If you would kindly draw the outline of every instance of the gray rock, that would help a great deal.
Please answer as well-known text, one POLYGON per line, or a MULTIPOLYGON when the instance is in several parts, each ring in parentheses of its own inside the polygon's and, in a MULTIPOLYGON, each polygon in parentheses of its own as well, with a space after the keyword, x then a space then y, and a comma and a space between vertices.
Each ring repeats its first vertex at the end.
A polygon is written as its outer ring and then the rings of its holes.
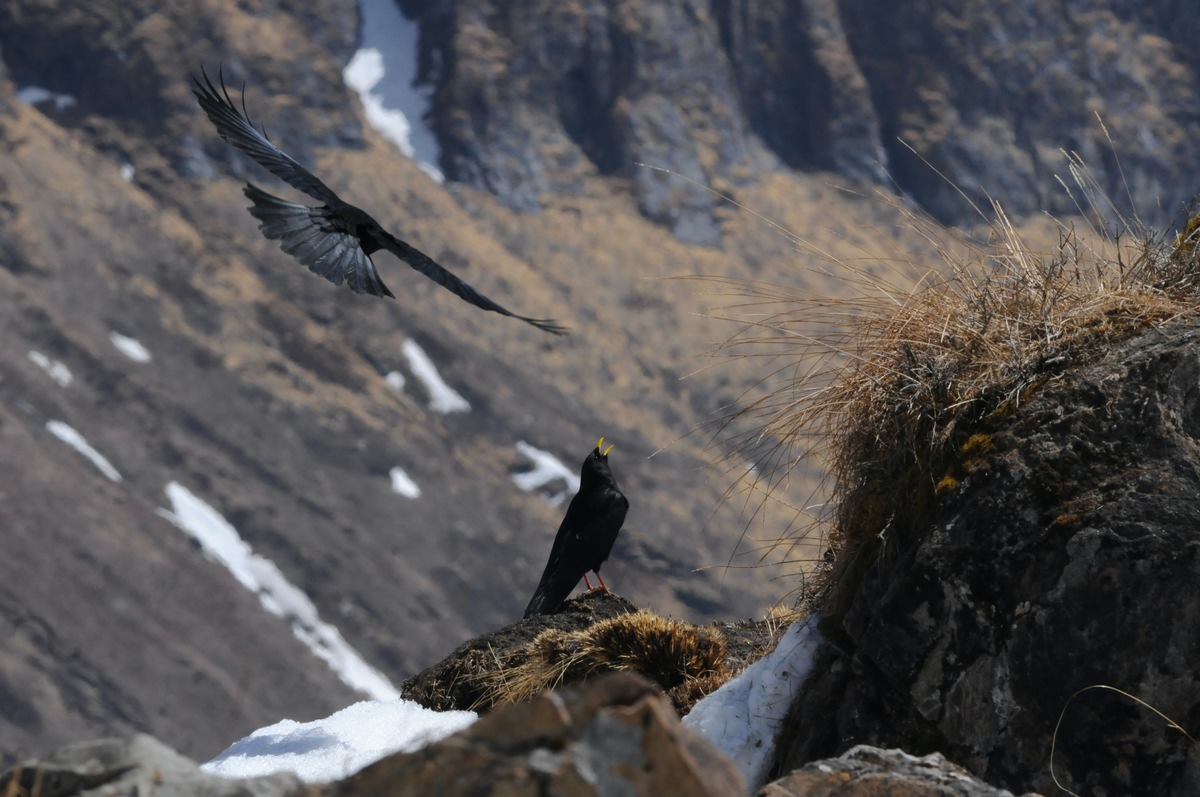
POLYGON ((759 797, 1013 797, 1011 792, 991 787, 937 753, 921 757, 912 756, 900 750, 887 750, 861 745, 853 748, 837 758, 813 762, 766 786, 759 793, 759 797))
POLYGON ((139 734, 126 739, 109 739, 77 744, 62 748, 42 758, 25 762, 0 777, 0 794, 33 794, 39 797, 135 797, 152 794, 158 797, 283 797, 297 794, 305 787, 293 773, 280 773, 268 776, 241 780, 227 779, 203 772, 196 764, 150 736, 139 734))
POLYGON ((776 162, 749 131, 740 110, 736 84, 720 40, 717 23, 703 5, 679 0, 651 4, 530 2, 496 4, 483 0, 455 3, 452 12, 435 3, 420 7, 423 45, 432 49, 428 63, 453 64, 452 68, 429 71, 426 77, 437 87, 432 122, 443 148, 443 166, 448 178, 489 190, 509 206, 526 211, 538 211, 545 196, 579 194, 584 176, 597 173, 632 179, 640 210, 688 243, 717 244, 720 234, 711 210, 720 200, 706 188, 742 169, 769 170, 776 162), (639 163, 670 170, 695 182, 648 169, 639 163))

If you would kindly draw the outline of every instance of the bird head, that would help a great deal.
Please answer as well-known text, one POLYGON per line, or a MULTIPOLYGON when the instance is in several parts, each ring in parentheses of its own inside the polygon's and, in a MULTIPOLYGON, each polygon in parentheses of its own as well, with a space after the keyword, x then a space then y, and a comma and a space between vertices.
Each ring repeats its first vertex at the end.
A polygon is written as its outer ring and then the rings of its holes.
POLYGON ((581 482, 590 484, 595 480, 611 479, 611 476, 607 461, 608 454, 615 445, 611 444, 605 449, 602 436, 593 451, 588 454, 583 463, 581 470, 581 482))

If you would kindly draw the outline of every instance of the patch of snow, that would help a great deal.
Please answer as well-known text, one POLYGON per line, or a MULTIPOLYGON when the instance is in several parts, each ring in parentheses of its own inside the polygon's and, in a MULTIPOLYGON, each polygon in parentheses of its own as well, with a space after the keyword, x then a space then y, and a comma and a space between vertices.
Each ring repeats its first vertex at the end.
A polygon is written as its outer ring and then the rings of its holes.
POLYGON ((406 699, 383 702, 363 701, 337 712, 325 719, 304 723, 287 720, 259 729, 231 746, 201 768, 211 773, 227 777, 245 778, 262 776, 281 771, 292 771, 307 783, 319 783, 345 778, 380 759, 395 752, 411 752, 466 728, 478 718, 474 712, 460 711, 435 712, 406 699))
POLYGON ((580 487, 580 476, 566 466, 550 453, 537 448, 523 441, 519 441, 515 446, 518 452, 533 462, 534 468, 530 471, 514 474, 512 478, 518 487, 526 492, 543 491, 551 493, 548 499, 553 506, 561 505, 566 498, 577 493, 580 487), (565 482, 566 491, 554 491, 549 488, 557 481, 565 482))
POLYGON ((62 387, 68 387, 73 380, 73 376, 68 368, 61 362, 54 360, 35 350, 30 350, 27 357, 49 375, 52 380, 62 387))
POLYGON ((400 149, 403 154, 416 160, 423 171, 440 184, 445 177, 436 166, 440 155, 437 140, 425 120, 431 101, 431 88, 414 86, 417 70, 419 26, 416 22, 405 18, 394 0, 360 0, 360 11, 362 18, 362 46, 343 70, 344 83, 359 95, 369 124, 400 149))
POLYGON ((395 700, 400 695, 388 679, 366 662, 344 639, 336 628, 322 621, 309 597, 289 582, 273 562, 254 553, 232 525, 212 507, 176 482, 171 482, 164 489, 172 505, 172 510, 158 509, 158 513, 195 539, 207 554, 227 569, 241 585, 257 595, 264 608, 289 622, 296 637, 329 666, 346 684, 376 700, 395 700))
POLYGON ((136 172, 135 167, 127 161, 123 161, 120 166, 120 175, 125 182, 132 182, 136 172))
POLYGON ((398 392, 403 392, 406 382, 404 375, 398 371, 390 371, 385 377, 385 384, 398 392))
POLYGON ((66 423, 56 420, 46 422, 46 428, 50 433, 85 457, 105 476, 114 482, 119 482, 123 479, 121 475, 110 462, 87 442, 80 433, 66 423))
POLYGON ((114 331, 111 331, 109 337, 111 342, 118 350, 134 362, 142 363, 151 362, 151 356, 148 350, 137 340, 114 331))
POLYGON ((77 101, 72 95, 56 93, 39 86, 26 86, 17 90, 17 97, 22 101, 30 105, 36 105, 48 101, 54 101, 55 111, 61 111, 74 105, 77 101))
POLYGON ((796 694, 812 669, 815 654, 822 641, 816 626, 818 618, 814 615, 792 624, 772 653, 749 666, 745 671, 697 703, 682 721, 684 725, 700 733, 729 756, 742 773, 752 794, 764 785, 774 756, 777 739, 784 718, 796 694))
POLYGON ((402 343, 402 350, 407 359, 415 377, 422 383, 430 395, 429 408, 436 412, 444 414, 470 411, 470 405, 465 399, 442 380, 434 364, 419 345, 410 339, 402 343))
POLYGON ((397 466, 390 469, 390 476, 393 490, 397 493, 411 499, 415 499, 419 497, 421 493, 419 486, 413 481, 403 469, 397 466))

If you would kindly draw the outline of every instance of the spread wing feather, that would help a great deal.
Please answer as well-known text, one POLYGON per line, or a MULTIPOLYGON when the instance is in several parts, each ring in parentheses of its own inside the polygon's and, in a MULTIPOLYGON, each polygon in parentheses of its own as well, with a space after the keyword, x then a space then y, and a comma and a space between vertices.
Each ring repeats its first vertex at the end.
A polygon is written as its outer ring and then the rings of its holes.
POLYGON ((554 334, 563 334, 568 330, 550 319, 537 319, 519 315, 510 311, 482 294, 419 250, 403 241, 384 232, 383 247, 414 269, 466 301, 480 308, 520 320, 554 334))
POLYGON ((251 123, 244 108, 240 111, 231 98, 224 83, 223 75, 219 75, 220 89, 216 87, 202 68, 203 81, 193 76, 193 91, 206 114, 224 140, 249 156, 273 174, 298 190, 325 203, 340 203, 338 196, 321 181, 290 156, 274 145, 265 134, 251 123))
POLYGON ((260 221, 260 229, 267 238, 280 241, 281 248, 315 273, 339 286, 345 281, 354 292, 390 297, 394 295, 383 282, 370 258, 364 253, 358 238, 346 231, 338 218, 325 207, 311 208, 301 204, 289 202, 269 194, 249 183, 243 191, 252 202, 250 213, 260 221))

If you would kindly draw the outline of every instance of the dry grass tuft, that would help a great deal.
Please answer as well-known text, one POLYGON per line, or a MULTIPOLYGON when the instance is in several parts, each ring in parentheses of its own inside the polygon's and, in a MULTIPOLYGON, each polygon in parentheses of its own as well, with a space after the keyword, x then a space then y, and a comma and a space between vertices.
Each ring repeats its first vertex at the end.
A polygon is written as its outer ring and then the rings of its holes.
POLYGON ((815 464, 826 469, 822 492, 794 509, 801 520, 759 550, 806 564, 806 592, 827 614, 840 615, 867 569, 890 566, 924 528, 938 500, 984 466, 993 441, 988 433, 1066 368, 1103 355, 1113 343, 1140 330, 1200 311, 1200 215, 1193 216, 1176 237, 1162 234, 1112 212, 1079 160, 1070 158, 1071 171, 1091 207, 1116 220, 1081 232, 1058 222, 1058 243, 1043 253, 1026 244, 999 204, 992 204, 988 234, 981 240, 967 240, 910 211, 904 215, 939 257, 913 286, 891 285, 887 275, 905 271, 836 261, 827 269, 854 289, 851 298, 832 300, 771 285, 723 282, 744 300, 721 314, 741 327, 716 353, 733 357, 759 357, 769 364, 758 394, 723 417, 714 436, 736 457, 756 463, 755 470, 738 475, 734 488, 765 503, 780 498, 795 468, 815 464), (814 535, 824 556, 791 556, 794 551, 811 550, 814 535))
POLYGON ((521 663, 487 674, 482 703, 490 706, 527 700, 546 689, 578 682, 602 673, 620 670, 637 672, 660 685, 680 710, 685 712, 699 699, 727 680, 725 639, 718 629, 671 620, 644 611, 640 611, 601 621, 588 628, 571 632, 548 628, 515 656, 521 663))

